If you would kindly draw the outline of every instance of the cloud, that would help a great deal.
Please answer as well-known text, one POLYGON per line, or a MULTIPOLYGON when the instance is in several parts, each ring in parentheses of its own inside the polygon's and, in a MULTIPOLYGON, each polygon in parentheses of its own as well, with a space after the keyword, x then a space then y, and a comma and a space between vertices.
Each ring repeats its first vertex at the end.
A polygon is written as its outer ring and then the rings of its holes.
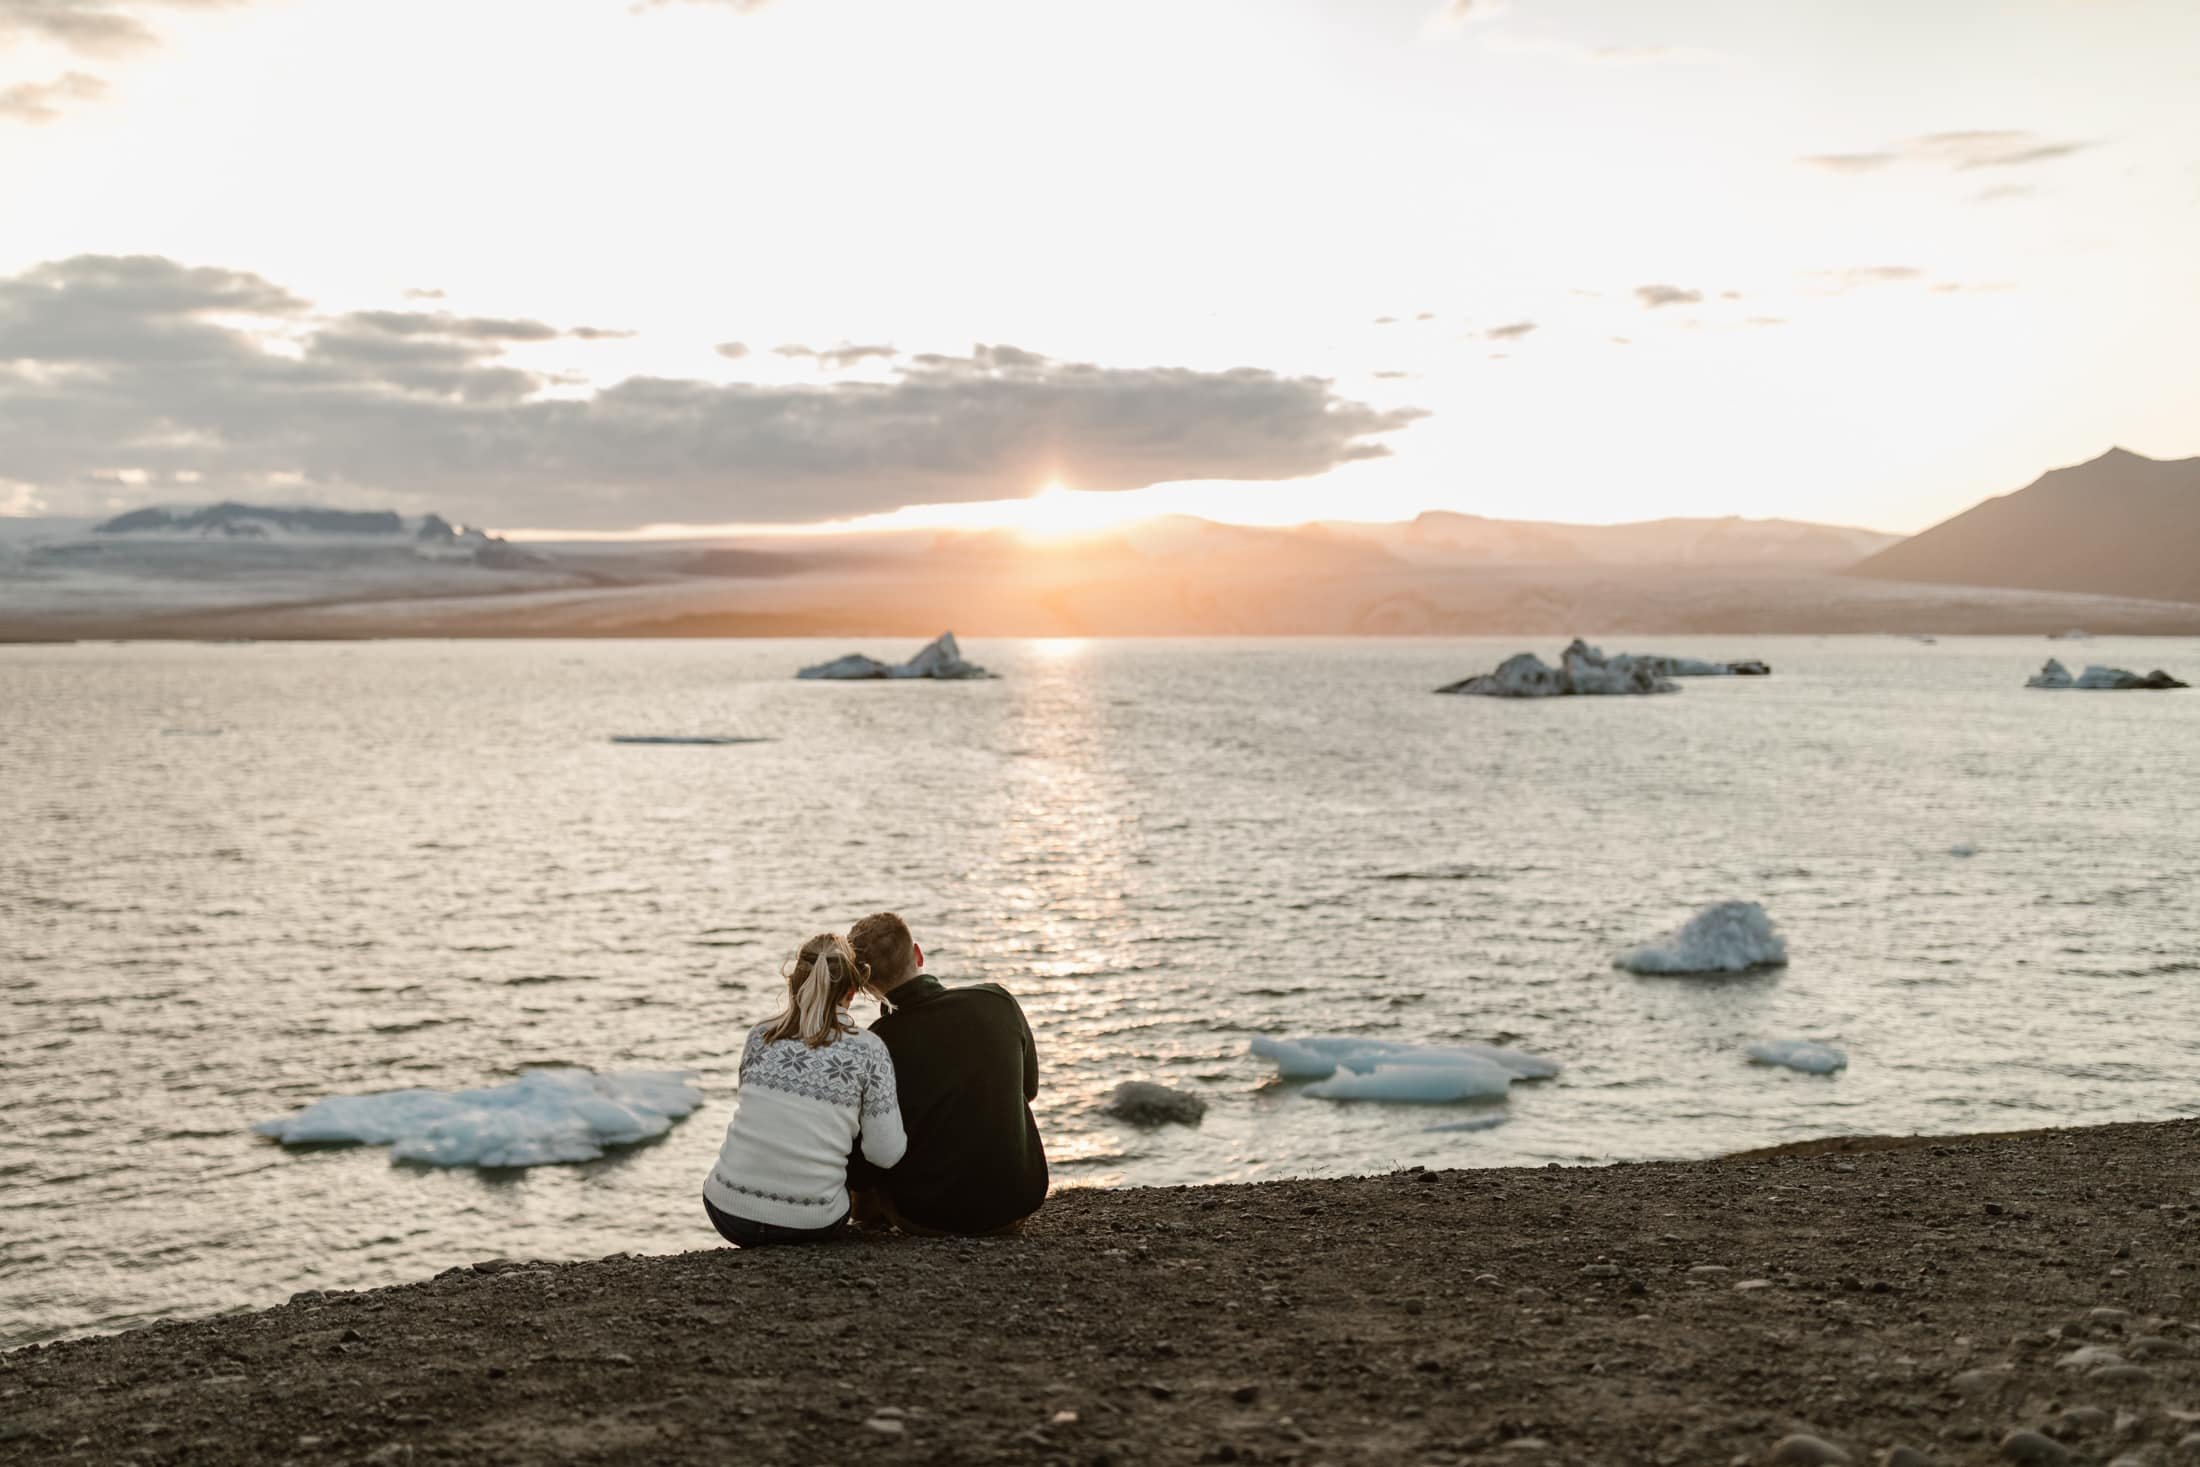
POLYGON ((1814 279, 1837 292, 1876 285, 1910 283, 1923 278, 1925 272, 1915 267, 1896 265, 1875 265, 1812 272, 1814 279))
POLYGON ((71 103, 97 101, 107 94, 107 85, 100 77, 73 70, 50 82, 19 84, 0 90, 0 119, 41 126, 59 119, 64 106, 71 103))
POLYGON ((1986 188, 1972 196, 1972 202, 1984 204, 2034 196, 2038 191, 2036 186, 2028 184, 2002 184, 1986 188))
POLYGON ((1645 307, 1654 309, 1672 305, 1695 304, 1704 300, 1701 291, 1671 285, 1654 283, 1635 286, 1634 293, 1645 307))
POLYGON ((141 501, 269 497, 438 509, 473 523, 608 528, 659 522, 804 521, 891 509, 905 504, 1003 498, 1055 480, 1088 490, 1126 489, 1179 479, 1289 480, 1388 453, 1380 440, 1424 415, 1417 409, 1382 410, 1338 396, 1329 380, 1252 368, 1112 367, 1065 361, 1006 344, 895 359, 887 380, 776 385, 639 377, 594 390, 545 394, 552 380, 504 361, 507 348, 559 333, 542 322, 405 311, 325 313, 274 282, 243 271, 188 267, 166 258, 80 256, 0 277, 0 441, 9 444, 8 474, 60 513, 107 513, 119 489, 141 501))
POLYGON ((1955 130, 1916 136, 1876 151, 1809 155, 1802 159, 1805 164, 1836 173, 1855 174, 1875 172, 1903 164, 1935 167, 1954 171, 2022 167, 2064 158, 2098 145, 2089 141, 2053 141, 2029 130, 1955 130))
POLYGON ((1491 340, 1516 340, 1522 338, 1538 329, 1538 323, 1531 321, 1519 321, 1490 329, 1484 334, 1491 340))
MULTIPOLYGON (((212 10, 245 0, 0 0, 0 50, 21 39, 49 43, 78 56, 112 58, 156 45, 158 38, 139 13, 164 10, 212 10)), ((0 91, 0 119, 43 125, 60 117, 59 103, 99 101, 109 91, 103 78, 73 70, 51 83, 22 83, 0 91)))
POLYGON ((0 0, 0 44, 23 38, 44 41, 81 55, 112 56, 147 47, 155 43, 153 31, 138 17, 138 12, 163 9, 213 9, 232 0, 0 0))
POLYGON ((782 357, 811 359, 828 368, 844 369, 858 365, 867 360, 890 360, 900 355, 898 349, 890 345, 843 345, 831 348, 815 349, 798 344, 789 344, 774 348, 774 354, 782 357))
POLYGON ((740 360, 747 357, 751 354, 750 348, 744 343, 737 341, 728 341, 716 345, 713 349, 717 355, 729 360, 740 360))
POLYGON ((403 298, 412 301, 437 301, 445 298, 445 291, 435 288, 409 288, 402 292, 403 298))
POLYGON ((205 11, 228 7, 248 0, 0 0, 0 46, 23 39, 47 42, 78 55, 112 57, 157 45, 156 33, 140 18, 143 13, 165 11, 205 11))

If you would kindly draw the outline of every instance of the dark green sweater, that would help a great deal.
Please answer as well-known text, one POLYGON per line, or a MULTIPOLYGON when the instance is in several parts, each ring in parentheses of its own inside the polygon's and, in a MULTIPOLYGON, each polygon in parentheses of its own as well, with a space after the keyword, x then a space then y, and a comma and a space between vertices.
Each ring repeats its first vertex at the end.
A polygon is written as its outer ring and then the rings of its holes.
POLYGON ((879 1172, 857 1157, 851 1159, 850 1186, 884 1189, 898 1211, 911 1222, 943 1232, 984 1233, 1038 1211, 1048 1190, 1048 1171, 1039 1133, 1027 1103, 1038 1094, 1038 1065, 1033 1037, 1019 1004, 1006 990, 990 982, 950 989, 928 975, 920 975, 893 990, 893 1012, 882 1014, 871 1026, 893 1057, 900 1110, 909 1143, 904 1157, 891 1171, 879 1172))

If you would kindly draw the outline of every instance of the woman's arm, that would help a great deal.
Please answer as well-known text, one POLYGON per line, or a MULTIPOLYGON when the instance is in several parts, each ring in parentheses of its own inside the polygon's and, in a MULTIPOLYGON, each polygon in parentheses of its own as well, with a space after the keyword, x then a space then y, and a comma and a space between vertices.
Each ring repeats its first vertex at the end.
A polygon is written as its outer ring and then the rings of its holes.
POLYGON ((871 1043, 865 1073, 859 1137, 862 1158, 875 1167, 889 1170, 901 1160, 907 1150, 907 1138, 898 1103, 898 1093, 892 1060, 883 1043, 875 1040, 871 1043))

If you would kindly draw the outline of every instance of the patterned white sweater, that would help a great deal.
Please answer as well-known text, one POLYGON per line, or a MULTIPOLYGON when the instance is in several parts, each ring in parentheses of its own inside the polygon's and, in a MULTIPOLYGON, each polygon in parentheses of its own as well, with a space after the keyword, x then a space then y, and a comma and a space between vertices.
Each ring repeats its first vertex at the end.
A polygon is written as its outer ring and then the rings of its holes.
POLYGON ((740 1064, 738 1106, 703 1194, 720 1211, 756 1222, 794 1228, 829 1227, 849 1210, 845 1173, 852 1150, 860 1142, 863 1157, 877 1167, 892 1168, 906 1152, 906 1136, 899 1108, 892 1060, 882 1040, 867 1031, 842 1032, 829 1044, 810 1049, 797 1037, 765 1044, 763 1024, 751 1032, 740 1064))

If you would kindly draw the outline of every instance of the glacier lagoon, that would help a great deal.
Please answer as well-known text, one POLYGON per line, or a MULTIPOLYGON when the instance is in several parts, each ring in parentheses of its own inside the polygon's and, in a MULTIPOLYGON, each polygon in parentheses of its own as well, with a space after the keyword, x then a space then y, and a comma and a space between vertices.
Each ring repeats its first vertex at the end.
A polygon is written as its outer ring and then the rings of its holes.
MULTIPOLYGON (((909 916, 941 977, 1008 983, 1039 1030, 1045 1127, 1059 1187, 1694 1155, 1837 1133, 2000 1129, 2189 1113, 2200 1079, 2200 846, 2186 833, 2200 760, 2200 696, 2049 700, 2023 688, 2041 639, 1656 638, 1661 653, 1772 661, 1777 678, 1692 680, 1679 697, 1515 703, 1428 693, 1517 649, 1512 637, 1490 640, 969 642, 1000 681, 852 688, 791 677, 843 645, 812 641, 0 646, 0 1053, 13 1125, 0 1148, 0 1345, 414 1277, 495 1255, 566 1257, 711 1246, 694 1198, 729 1113, 741 1037, 776 1001, 778 961, 805 934, 889 905, 909 916), (252 1129, 329 1096, 503 1086, 532 1066, 695 1072, 705 1103, 662 1135, 582 1164, 502 1171, 396 1164, 384 1147, 285 1149, 252 1129), (1407 1045, 1518 1047, 1562 1066, 1503 1101, 1437 1106, 1320 1097, 1248 1047, 1312 1033, 1407 1045), (1720 900, 1760 902, 1788 945, 1788 966, 1721 977, 1634 976, 1611 959, 1720 900), (1101 1112, 1127 1079, 1152 1079, 1208 1102, 1199 1124, 1143 1130, 1101 1112), (1750 1063, 1749 1045, 1803 1034, 1838 1045, 1849 1068, 1817 1078, 1750 1063), (703 730, 767 741, 722 748, 613 745, 611 737, 703 730)), ((2125 665, 2200 665, 2190 639, 2102 639, 2088 654, 2125 665)))

